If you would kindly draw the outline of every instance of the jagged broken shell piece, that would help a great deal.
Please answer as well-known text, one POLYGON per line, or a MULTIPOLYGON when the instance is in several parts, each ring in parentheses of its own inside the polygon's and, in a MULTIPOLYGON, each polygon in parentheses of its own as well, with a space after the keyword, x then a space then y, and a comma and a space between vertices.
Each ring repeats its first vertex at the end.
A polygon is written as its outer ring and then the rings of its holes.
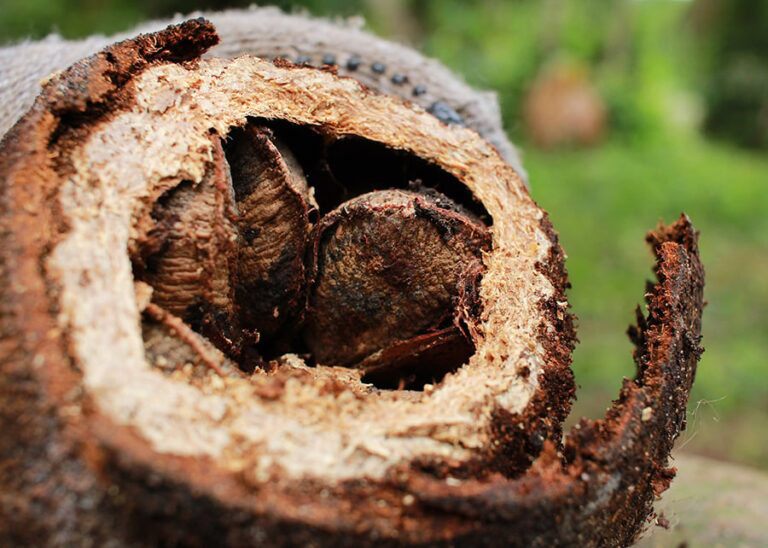
POLYGON ((0 163, 1 419, 0 459, 3 463, 0 538, 29 543, 176 543, 377 545, 410 543, 522 546, 627 544, 636 536, 647 518, 652 500, 669 479, 666 456, 684 423, 685 407, 698 356, 703 279, 694 230, 686 218, 653 234, 659 282, 649 293, 649 314, 634 332, 639 378, 628 382, 605 421, 582 423, 561 449, 557 446, 574 387, 568 365, 574 336, 564 294, 567 284, 561 251, 547 218, 528 195, 521 180, 493 148, 468 129, 444 126, 425 112, 394 99, 375 96, 351 81, 306 68, 279 67, 254 59, 196 61, 201 52, 217 40, 210 24, 197 20, 113 46, 51 80, 31 111, 5 136, 0 163), (202 181, 214 155, 211 132, 223 136, 250 117, 271 118, 318 127, 333 135, 359 135, 434 163, 472 190, 493 220, 493 241, 481 287, 482 314, 469 363, 427 391, 381 391, 361 382, 357 369, 306 366, 298 356, 285 356, 275 371, 237 380, 212 375, 204 385, 154 369, 146 360, 139 312, 147 296, 136 291, 129 256, 147 213, 161 194, 180 180, 202 181))

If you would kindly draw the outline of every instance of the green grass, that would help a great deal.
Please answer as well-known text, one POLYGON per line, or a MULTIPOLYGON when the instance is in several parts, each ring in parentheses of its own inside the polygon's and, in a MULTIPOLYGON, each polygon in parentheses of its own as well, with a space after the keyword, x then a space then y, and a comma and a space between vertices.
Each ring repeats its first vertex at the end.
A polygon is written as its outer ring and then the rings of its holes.
POLYGON ((533 197, 550 213, 569 258, 567 263, 573 287, 569 298, 578 317, 580 343, 574 355, 575 375, 582 388, 574 414, 599 417, 619 390, 622 376, 633 376, 631 347, 624 330, 633 320, 633 309, 642 302, 645 280, 651 278, 652 256, 642 238, 661 220, 670 224, 685 210, 701 233, 700 247, 707 274, 704 338, 705 353, 701 360, 691 400, 691 432, 686 437, 690 449, 768 467, 768 440, 761 422, 768 414, 768 377, 765 369, 768 352, 768 227, 765 184, 768 180, 768 159, 688 136, 629 146, 616 139, 594 149, 550 153, 527 150, 524 159, 531 176, 533 197))

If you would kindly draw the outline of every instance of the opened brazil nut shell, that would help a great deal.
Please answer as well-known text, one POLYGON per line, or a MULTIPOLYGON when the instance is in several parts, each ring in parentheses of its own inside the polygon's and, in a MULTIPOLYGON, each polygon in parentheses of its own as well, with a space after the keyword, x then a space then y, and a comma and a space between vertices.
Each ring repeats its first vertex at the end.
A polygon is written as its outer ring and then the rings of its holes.
POLYGON ((648 313, 632 331, 638 370, 602 422, 582 421, 563 442, 562 426, 575 392, 569 364, 575 336, 565 294, 568 283, 556 234, 518 175, 485 140, 467 128, 449 126, 415 105, 367 90, 355 81, 320 70, 253 58, 198 59, 218 38, 209 22, 195 20, 110 47, 52 78, 30 112, 5 136, 0 167, 1 410, 2 508, 0 538, 44 544, 83 542, 278 545, 446 544, 524 546, 628 544, 636 537, 673 473, 666 465, 672 443, 684 424, 685 408, 698 357, 703 276, 696 246, 697 234, 686 217, 651 234, 658 284, 648 292, 648 313), (376 331, 344 316, 367 308, 382 315, 376 331), (395 287, 414 295, 412 300, 392 297, 395 287))

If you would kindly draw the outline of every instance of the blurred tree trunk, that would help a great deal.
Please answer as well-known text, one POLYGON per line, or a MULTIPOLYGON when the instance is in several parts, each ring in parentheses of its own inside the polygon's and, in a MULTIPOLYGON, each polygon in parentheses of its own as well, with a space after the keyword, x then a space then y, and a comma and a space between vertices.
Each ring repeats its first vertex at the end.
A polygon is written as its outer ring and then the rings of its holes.
POLYGON ((692 22, 709 54, 711 70, 704 90, 707 109, 705 128, 712 135, 730 140, 740 145, 755 148, 768 148, 768 2, 751 0, 696 0, 691 13, 692 22))

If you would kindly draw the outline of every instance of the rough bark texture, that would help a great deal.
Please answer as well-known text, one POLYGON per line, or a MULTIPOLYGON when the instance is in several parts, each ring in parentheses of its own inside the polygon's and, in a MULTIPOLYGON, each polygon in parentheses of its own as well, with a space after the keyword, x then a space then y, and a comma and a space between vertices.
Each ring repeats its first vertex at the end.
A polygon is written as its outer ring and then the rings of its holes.
POLYGON ((44 545, 294 545, 620 546, 634 541, 646 522, 654 501, 675 474, 666 464, 674 440, 685 425, 685 409, 699 354, 703 282, 695 232, 687 216, 647 237, 657 258, 655 284, 646 290, 648 311, 631 331, 638 377, 626 384, 603 421, 582 421, 562 443, 560 426, 574 395, 569 363, 575 332, 564 293, 568 284, 556 235, 515 171, 474 131, 446 125, 414 106, 369 91, 326 72, 247 59, 197 61, 217 39, 211 24, 197 20, 110 47, 53 79, 27 115, 4 137, 0 159, 0 408, 0 539, 9 543, 44 545), (380 390, 365 382, 361 370, 321 365, 310 367, 293 354, 248 377, 231 373, 232 365, 200 335, 162 313, 145 283, 136 281, 130 264, 153 227, 152 209, 169 190, 203 182, 216 162, 216 140, 254 119, 280 119, 318 133, 327 144, 352 135, 431 165, 444 187, 471 191, 492 221, 492 248, 484 257, 478 322, 469 333, 474 352, 460 368, 421 390, 380 390), (150 332, 159 325, 173 334, 178 345, 164 351, 150 332), (189 354, 200 363, 157 368, 157 358, 187 361, 189 354))

